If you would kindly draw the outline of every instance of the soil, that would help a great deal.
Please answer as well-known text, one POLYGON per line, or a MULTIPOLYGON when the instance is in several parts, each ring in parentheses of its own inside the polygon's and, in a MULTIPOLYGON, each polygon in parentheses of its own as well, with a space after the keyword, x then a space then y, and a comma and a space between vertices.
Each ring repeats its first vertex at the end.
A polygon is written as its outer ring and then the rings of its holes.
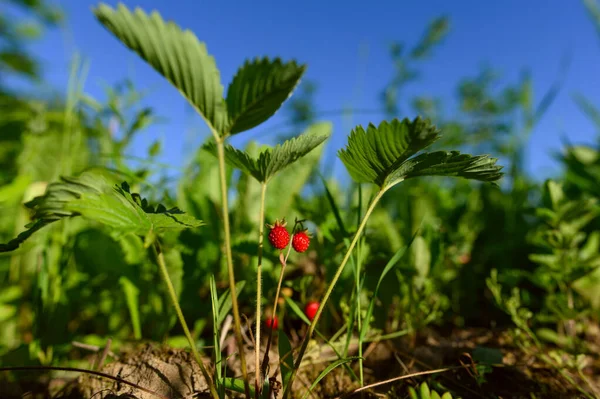
MULTIPOLYGON (((442 368, 453 368, 445 372, 403 379, 346 397, 377 398, 408 398, 408 386, 415 386, 425 380, 442 394, 443 389, 452 391, 453 397, 470 398, 528 399, 535 398, 585 398, 575 385, 585 388, 589 392, 600 392, 599 358, 587 358, 583 373, 589 379, 587 386, 576 373, 564 375, 537 360, 530 352, 526 354, 514 345, 510 334, 502 331, 480 330, 470 329, 443 335, 435 331, 428 331, 424 338, 417 341, 405 339, 375 343, 363 347, 365 385, 404 375, 442 368), (485 382, 481 382, 481 370, 475 367, 472 356, 476 348, 483 348, 502 355, 502 366, 496 366, 484 375, 485 382), (569 383, 566 378, 570 378, 575 384, 569 383)), ((50 379, 29 373, 12 375, 21 377, 17 380, 7 380, 7 375, 0 375, 0 398, 60 398, 71 399, 94 398, 150 399, 159 397, 192 399, 208 397, 206 385, 198 366, 187 351, 147 344, 121 355, 118 360, 104 365, 100 371, 121 379, 116 381, 84 373, 73 379, 50 379), (124 383, 124 380, 159 395, 154 395, 124 383)), ((329 346, 319 346, 315 343, 308 352, 308 360, 299 371, 293 392, 296 398, 301 398, 310 384, 335 357, 329 346)), ((315 398, 337 398, 358 388, 360 384, 350 378, 344 367, 338 367, 320 382, 310 397, 315 398)), ((239 374, 239 365, 236 356, 228 358, 228 376, 239 374)), ((277 369, 278 359, 276 341, 270 354, 271 376, 277 369)), ((252 348, 246 347, 249 374, 254 375, 252 348)), ((235 345, 227 341, 224 349, 230 354, 236 353, 235 345)), ((351 351, 356 351, 356 345, 351 345, 351 351)), ((358 374, 356 364, 353 369, 358 374)))

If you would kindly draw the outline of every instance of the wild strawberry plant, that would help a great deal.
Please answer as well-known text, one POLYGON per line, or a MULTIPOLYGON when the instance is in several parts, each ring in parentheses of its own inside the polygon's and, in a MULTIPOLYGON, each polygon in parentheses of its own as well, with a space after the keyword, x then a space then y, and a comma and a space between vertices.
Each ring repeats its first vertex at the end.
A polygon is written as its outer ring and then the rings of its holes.
MULTIPOLYGON (((205 121, 212 133, 212 141, 204 146, 205 153, 217 157, 223 238, 230 293, 219 297, 213 277, 210 283, 214 326, 214 374, 203 361, 180 308, 161 247, 161 242, 172 232, 204 226, 204 222, 189 216, 177 209, 151 205, 137 194, 131 193, 128 184, 120 182, 119 176, 102 170, 89 170, 76 177, 63 177, 61 182, 51 184, 44 195, 28 204, 34 211, 34 220, 29 229, 7 244, 0 246, 1 251, 14 250, 35 232, 49 224, 65 218, 81 217, 106 226, 116 235, 142 237, 145 248, 150 248, 170 296, 176 314, 214 399, 223 398, 227 389, 243 392, 246 397, 266 398, 278 390, 272 376, 279 371, 268 370, 268 355, 273 331, 280 327, 276 311, 286 265, 292 248, 298 253, 305 253, 312 241, 302 222, 297 220, 289 233, 283 223, 277 222, 269 226, 268 240, 279 254, 281 266, 272 314, 264 322, 269 331, 264 358, 261 359, 261 333, 263 297, 262 289, 263 245, 266 225, 265 206, 269 185, 280 173, 324 143, 331 134, 331 124, 322 123, 311 126, 306 133, 270 148, 264 149, 256 156, 227 144, 227 139, 257 126, 269 119, 293 92, 305 70, 305 66, 277 59, 259 58, 247 61, 240 67, 225 94, 215 60, 193 33, 163 19, 157 12, 148 14, 139 9, 131 11, 121 4, 115 8, 101 4, 94 12, 99 21, 125 45, 136 53, 173 85, 205 121), (239 286, 235 278, 229 210, 226 163, 240 171, 260 185, 259 216, 256 228, 257 240, 254 381, 249 380, 242 335, 242 324, 238 301, 239 286), (226 303, 231 304, 242 379, 227 378, 223 370, 218 330, 229 308, 226 303)), ((380 200, 391 188, 408 179, 424 176, 449 176, 491 182, 499 181, 501 174, 495 159, 484 155, 474 156, 453 151, 422 152, 440 138, 440 131, 427 120, 418 118, 386 121, 363 128, 359 125, 351 132, 346 146, 338 154, 354 181, 374 185, 375 192, 351 239, 347 242, 344 255, 322 297, 308 304, 303 315, 310 323, 296 356, 285 333, 279 334, 280 371, 284 398, 288 397, 312 336, 335 287, 357 244, 362 238, 369 219, 380 200)), ((339 359, 328 366, 314 383, 313 387, 332 369, 354 360, 359 360, 362 384, 362 359, 344 357, 337 352, 339 359)), ((385 269, 380 281, 401 256, 400 251, 385 269)), ((364 339, 368 326, 368 321, 362 325, 360 335, 364 339)))

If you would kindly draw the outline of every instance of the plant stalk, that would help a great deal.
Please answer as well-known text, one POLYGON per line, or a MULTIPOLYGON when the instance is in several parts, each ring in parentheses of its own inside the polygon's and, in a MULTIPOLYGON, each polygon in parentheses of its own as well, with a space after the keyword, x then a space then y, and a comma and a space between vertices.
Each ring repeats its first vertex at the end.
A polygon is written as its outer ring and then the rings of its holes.
MULTIPOLYGON (((292 246, 291 242, 293 239, 294 234, 292 234, 290 238, 290 243, 288 246, 288 251, 284 259, 282 253, 280 253, 280 257, 281 269, 274 302, 273 307, 273 320, 277 315, 277 310, 278 302, 280 295, 281 288, 284 275, 285 268, 287 264, 287 260, 291 251, 292 246)), ((263 359, 261 372, 264 376, 266 374, 266 370, 269 364, 269 353, 272 341, 273 333, 273 328, 270 328, 265 352, 263 359)))
POLYGON ((222 206, 223 219, 225 242, 225 248, 229 280, 229 285, 232 302, 232 310, 234 321, 235 333, 239 354, 241 366, 242 377, 244 381, 245 396, 249 399, 251 398, 244 351, 244 343, 241 331, 241 323, 238 304, 231 247, 230 224, 229 218, 228 199, 226 176, 224 145, 223 139, 219 137, 216 142, 219 165, 222 206))
POLYGON ((207 370, 196 347, 195 342, 190 332, 178 302, 178 298, 171 280, 168 273, 163 253, 158 242, 155 242, 153 247, 162 277, 167 287, 169 295, 174 307, 178 318, 191 349, 193 355, 198 364, 205 379, 209 387, 211 395, 214 399, 220 399, 213 380, 207 370))
POLYGON ((321 300, 320 305, 314 318, 303 340, 303 342, 287 385, 284 389, 283 399, 287 398, 290 392, 294 379, 301 364, 302 359, 306 351, 307 347, 325 306, 338 280, 342 273, 345 266, 350 258, 352 252, 357 243, 360 238, 361 234, 366 226, 368 220, 375 207, 386 190, 385 188, 382 188, 373 199, 362 220, 347 251, 334 276, 328 287, 326 292, 321 300))
POLYGON ((262 379, 263 373, 259 372, 261 369, 260 358, 261 334, 261 326, 262 320, 261 316, 262 292, 262 269, 263 247, 265 216, 265 199, 267 186, 266 182, 261 182, 260 210, 259 215, 259 227, 258 250, 257 281, 256 314, 255 366, 255 397, 258 399, 259 395, 259 389, 262 385, 262 379))

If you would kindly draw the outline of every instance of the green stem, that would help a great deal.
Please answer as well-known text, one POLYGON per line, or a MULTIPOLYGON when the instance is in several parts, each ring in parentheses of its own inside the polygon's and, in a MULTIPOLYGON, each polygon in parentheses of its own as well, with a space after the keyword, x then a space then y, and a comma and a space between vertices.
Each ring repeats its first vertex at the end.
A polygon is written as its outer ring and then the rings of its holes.
POLYGON ((251 398, 246 365, 244 349, 244 344, 241 331, 241 323, 236 290, 231 245, 230 227, 228 203, 228 198, 225 161, 224 144, 223 139, 219 137, 216 141, 220 175, 220 180, 222 203, 223 222, 224 226, 225 248, 229 280, 229 285, 232 301, 232 309, 234 321, 235 333, 239 354, 241 366, 242 377, 244 381, 245 396, 249 399, 251 398))
POLYGON ((169 276, 164 257, 158 242, 155 242, 154 246, 153 246, 162 277, 167 287, 169 295, 174 307, 178 318, 189 344, 194 357, 197 362, 206 381, 209 387, 211 395, 214 399, 220 399, 215 386, 215 385, 202 360, 198 351, 194 340, 190 332, 178 302, 178 298, 171 280, 169 276))
MULTIPOLYGON (((287 264, 287 260, 291 251, 292 246, 291 241, 293 240, 294 234, 292 234, 290 238, 290 243, 288 246, 288 251, 284 259, 282 253, 280 253, 280 257, 281 269, 274 302, 273 307, 273 319, 277 318, 277 309, 281 288, 284 275, 285 268, 287 264)), ((274 328, 270 328, 269 331, 267 343, 263 359, 261 372, 264 376, 266 374, 266 370, 269 364, 269 353, 272 341, 273 333, 274 328)))
POLYGON ((267 186, 266 182, 261 182, 261 188, 259 222, 258 256, 257 275, 257 286, 256 309, 255 360, 255 394, 257 399, 259 396, 259 388, 263 385, 261 380, 262 374, 258 371, 262 369, 260 363, 261 329, 261 325, 262 321, 261 316, 262 294, 262 268, 263 246, 265 215, 265 199, 267 186))
POLYGON ((343 271, 345 266, 349 259, 353 250, 359 239, 365 227, 370 216, 381 197, 385 193, 386 189, 382 188, 373 199, 362 220, 346 253, 326 291, 322 299, 316 314, 305 336, 299 353, 287 385, 284 389, 283 399, 286 399, 290 392, 294 379, 301 364, 302 359, 306 351, 307 347, 325 306, 337 282, 343 271))

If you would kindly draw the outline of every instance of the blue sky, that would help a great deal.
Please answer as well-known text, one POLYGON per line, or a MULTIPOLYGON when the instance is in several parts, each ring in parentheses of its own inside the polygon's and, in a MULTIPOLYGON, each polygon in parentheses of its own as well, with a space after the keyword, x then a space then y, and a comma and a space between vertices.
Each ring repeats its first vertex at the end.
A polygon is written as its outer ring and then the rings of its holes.
MULTIPOLYGON (((379 94, 394 73, 387 48, 392 41, 416 42, 429 22, 437 16, 448 15, 452 29, 444 43, 425 64, 421 79, 411 86, 410 93, 438 96, 451 101, 455 96, 456 85, 461 78, 474 76, 486 63, 501 72, 505 82, 516 82, 523 69, 530 69, 537 102, 559 75, 561 57, 568 53, 572 59, 562 91, 532 135, 528 150, 527 167, 534 176, 545 177, 559 171, 551 153, 560 149, 563 135, 575 143, 590 143, 596 139, 596 131, 572 100, 573 93, 581 93, 600 106, 600 40, 580 0, 514 0, 492 1, 471 0, 455 1, 439 0, 417 1, 311 1, 295 2, 273 1, 183 1, 125 0, 129 7, 141 6, 146 10, 158 9, 164 17, 194 31, 215 57, 225 86, 245 59, 259 55, 280 56, 285 59, 294 58, 309 65, 306 77, 318 83, 316 98, 318 110, 324 111, 349 107, 360 109, 380 108, 379 94)), ((152 89, 144 103, 154 108, 167 121, 151 129, 138 140, 132 153, 140 156, 155 138, 163 139, 162 161, 179 166, 193 154, 193 148, 207 133, 199 117, 195 116, 175 89, 135 55, 124 47, 94 19, 91 9, 98 2, 85 0, 54 1, 65 10, 67 17, 66 29, 51 32, 30 48, 44 62, 46 79, 54 90, 65 90, 71 56, 77 51, 91 62, 85 92, 103 99, 102 83, 115 83, 129 76, 137 87, 152 89)), ((346 136, 354 125, 380 121, 381 115, 356 115, 350 120, 334 117, 334 136, 329 149, 336 150, 344 145, 346 136)), ((278 114, 249 137, 253 137, 282 121, 282 115, 278 114)), ((234 138, 234 144, 241 144, 244 138, 234 138)), ((113 6, 117 1, 106 1, 113 6)))

